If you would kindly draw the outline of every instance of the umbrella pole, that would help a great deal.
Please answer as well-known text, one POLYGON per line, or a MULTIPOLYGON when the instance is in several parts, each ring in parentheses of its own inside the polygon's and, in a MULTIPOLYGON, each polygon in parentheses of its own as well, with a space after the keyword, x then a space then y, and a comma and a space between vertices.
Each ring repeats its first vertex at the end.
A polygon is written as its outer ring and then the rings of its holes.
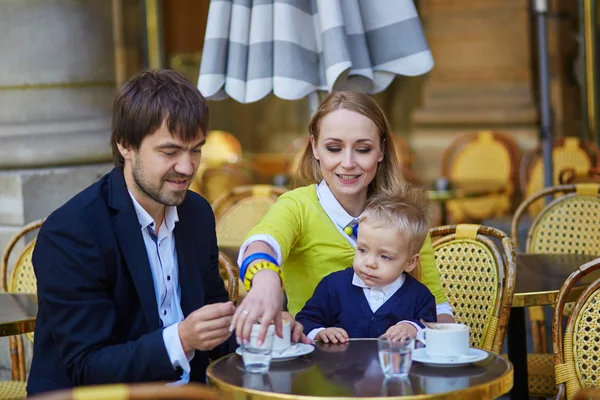
POLYGON ((310 92, 307 98, 308 100, 308 109, 310 117, 315 113, 320 105, 320 99, 318 91, 310 92))
MULTIPOLYGON (((547 46, 547 21, 548 7, 547 0, 533 0, 537 23, 538 45, 540 97, 540 138, 542 145, 542 152, 544 168, 544 187, 549 187, 553 185, 552 135, 549 78, 549 60, 547 46)), ((552 199, 551 195, 547 200, 552 199)))

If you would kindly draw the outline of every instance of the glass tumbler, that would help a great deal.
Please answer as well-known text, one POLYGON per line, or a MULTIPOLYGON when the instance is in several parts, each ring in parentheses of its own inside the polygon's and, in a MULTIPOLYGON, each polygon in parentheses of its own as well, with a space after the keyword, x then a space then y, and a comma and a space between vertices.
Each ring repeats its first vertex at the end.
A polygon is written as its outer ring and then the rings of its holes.
POLYGON ((247 372, 254 373, 264 373, 268 372, 272 357, 272 350, 274 339, 274 326, 270 325, 267 331, 267 334, 263 343, 259 347, 257 343, 258 329, 252 329, 251 337, 248 344, 241 344, 243 362, 247 372))
POLYGON ((383 371, 384 376, 388 378, 405 378, 409 374, 412 362, 412 352, 414 348, 415 339, 411 337, 407 337, 398 341, 393 341, 384 337, 380 337, 378 340, 378 351, 380 364, 383 371))

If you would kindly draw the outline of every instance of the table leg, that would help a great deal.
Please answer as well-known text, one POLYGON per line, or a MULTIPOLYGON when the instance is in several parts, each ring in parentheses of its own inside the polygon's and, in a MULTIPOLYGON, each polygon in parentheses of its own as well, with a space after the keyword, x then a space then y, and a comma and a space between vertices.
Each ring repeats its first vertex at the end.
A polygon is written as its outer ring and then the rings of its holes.
POLYGON ((527 360, 527 348, 525 318, 525 307, 514 307, 511 310, 507 334, 509 360, 512 362, 514 369, 514 382, 512 390, 510 392, 510 398, 514 400, 519 400, 528 399, 528 383, 527 360))

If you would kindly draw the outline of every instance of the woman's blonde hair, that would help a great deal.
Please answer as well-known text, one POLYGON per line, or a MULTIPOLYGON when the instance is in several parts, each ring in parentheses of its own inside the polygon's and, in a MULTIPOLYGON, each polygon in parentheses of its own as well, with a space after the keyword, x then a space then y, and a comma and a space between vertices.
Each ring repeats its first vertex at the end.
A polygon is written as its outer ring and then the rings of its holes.
MULTIPOLYGON (((369 95, 357 92, 342 91, 332 93, 326 98, 312 117, 309 123, 309 135, 313 136, 315 141, 318 141, 320 130, 320 124, 323 118, 332 112, 340 109, 344 109, 356 112, 370 119, 377 127, 380 139, 380 145, 384 154, 383 160, 378 164, 376 174, 373 180, 369 185, 368 195, 370 196, 381 191, 395 191, 404 184, 391 135, 388 121, 380 107, 369 95)), ((294 186, 302 186, 320 182, 323 178, 320 169, 319 163, 314 156, 310 140, 303 153, 294 178, 294 186)))

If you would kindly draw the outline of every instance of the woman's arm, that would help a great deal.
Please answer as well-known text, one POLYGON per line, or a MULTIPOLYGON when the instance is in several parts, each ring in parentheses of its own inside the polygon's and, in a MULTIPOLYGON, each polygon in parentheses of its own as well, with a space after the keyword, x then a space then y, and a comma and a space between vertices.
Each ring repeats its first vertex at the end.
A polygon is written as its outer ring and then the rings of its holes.
MULTIPOLYGON (((279 261, 286 258, 295 242, 300 230, 300 208, 294 196, 289 192, 280 197, 258 224, 247 236, 251 241, 254 236, 268 237, 268 240, 279 248, 275 249, 265 241, 258 240, 247 243, 242 248, 243 253, 238 260, 238 264, 246 271, 253 265, 259 262, 275 260, 279 261), (243 262, 251 256, 255 258, 245 266, 243 262), (266 255, 262 257, 257 256, 260 252, 266 255)), ((252 286, 242 303, 238 307, 231 322, 230 330, 236 329, 236 336, 243 341, 249 340, 252 326, 258 319, 262 320, 259 336, 259 340, 264 339, 269 324, 274 321, 276 333, 281 337, 282 333, 281 315, 283 299, 282 290, 282 281, 276 272, 268 269, 264 269, 257 272, 252 278, 252 286)))

